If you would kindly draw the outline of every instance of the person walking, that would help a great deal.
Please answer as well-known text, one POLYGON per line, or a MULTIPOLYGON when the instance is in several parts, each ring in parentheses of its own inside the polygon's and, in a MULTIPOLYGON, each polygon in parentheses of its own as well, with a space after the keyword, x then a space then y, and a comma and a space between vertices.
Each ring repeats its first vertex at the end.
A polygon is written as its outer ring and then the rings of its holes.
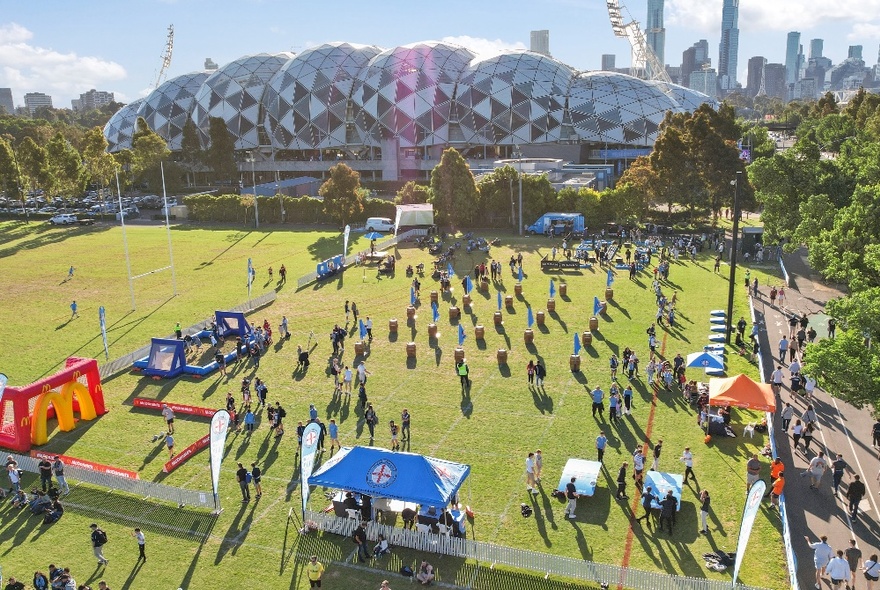
POLYGON ((368 404, 367 408, 364 414, 364 418, 370 433, 370 441, 372 442, 375 435, 374 431, 375 427, 378 423, 378 416, 373 408, 372 404, 368 404))
POLYGON ((367 544, 368 542, 367 535, 365 529, 365 524, 362 520, 355 530, 353 536, 354 541, 357 545, 358 557, 360 562, 365 562, 367 558, 371 558, 367 544))
POLYGON ((544 384, 544 380, 546 376, 546 368, 539 358, 535 366, 535 386, 543 388, 544 384))
POLYGON ((535 489, 536 485, 534 459, 534 452, 529 452, 526 460, 525 461, 525 470, 527 482, 527 491, 537 495, 538 491, 535 489))
POLYGON ((869 559, 865 562, 863 567, 864 575, 867 581, 867 590, 873 590, 873 584, 880 579, 880 561, 878 561, 878 556, 876 553, 871 555, 869 559))
POLYGON ((820 451, 817 456, 810 461, 808 468, 808 472, 811 480, 810 489, 818 489, 821 482, 822 477, 827 469, 828 466, 823 452, 820 451))
POLYGON ((793 449, 797 451, 799 441, 802 436, 804 429, 801 419, 797 419, 793 428, 792 427, 793 449))
POLYGON ((79 317, 78 314, 78 306, 75 300, 74 299, 70 305, 71 312, 72 310, 71 319, 75 317, 79 317))
POLYGON ((700 498, 701 506, 700 510, 701 524, 700 534, 708 535, 709 533, 707 520, 710 512, 711 498, 708 490, 705 489, 700 492, 700 498))
POLYGON ((643 516, 637 518, 636 521, 646 520, 650 528, 650 520, 652 505, 656 498, 655 497, 651 486, 646 486, 641 495, 641 503, 644 510, 643 516))
POLYGON ((576 477, 571 477, 570 482, 566 484, 566 492, 567 504, 564 513, 564 517, 571 519, 575 519, 576 517, 575 513, 578 496, 575 485, 576 477))
POLYGON ((173 437, 170 433, 166 435, 165 440, 166 447, 169 453, 169 459, 173 458, 175 454, 174 447, 175 442, 173 437))
POLYGON ((460 378, 461 387, 463 392, 469 392, 471 382, 468 375, 469 371, 468 365, 463 359, 457 362, 456 369, 457 373, 460 378))
POLYGON ((661 507, 659 529, 662 533, 664 522, 667 523, 670 535, 672 535, 675 522, 675 514, 678 502, 674 496, 672 490, 669 490, 664 498, 660 502, 661 507))
POLYGON ((781 362, 786 362, 786 355, 788 351, 789 347, 789 342, 786 336, 784 334, 778 344, 779 356, 781 362))
POLYGON ((862 551, 858 548, 856 539, 850 539, 850 546, 844 552, 844 556, 848 563, 850 571, 850 578, 851 582, 850 589, 855 590, 856 573, 862 565, 862 551))
POLYGON ((691 480, 696 481, 696 478, 693 472, 693 456, 690 450, 690 447, 685 447, 685 448, 679 460, 685 464, 685 470, 683 479, 683 483, 687 483, 690 477, 691 480))
POLYGON ((249 502, 250 498, 250 492, 248 482, 248 474, 242 463, 237 463, 238 468, 236 472, 236 479, 239 484, 243 498, 242 502, 245 503, 249 502))
POLYGON ((318 561, 316 555, 312 555, 306 567, 307 575, 310 584, 310 588, 321 588, 321 582, 325 569, 324 565, 318 561))
POLYGON ((833 550, 827 542, 827 536, 821 536, 819 541, 811 543, 808 536, 805 535, 804 538, 814 553, 814 564, 816 571, 816 578, 815 587, 817 590, 821 588, 821 578, 825 575, 826 567, 832 558, 833 550))
POLYGON ((106 565, 110 562, 103 554, 102 548, 108 541, 106 533, 95 523, 90 524, 91 534, 91 541, 93 549, 93 553, 97 560, 99 565, 106 565))
POLYGON ((260 468, 255 461, 251 465, 252 468, 251 473, 252 482, 254 486, 255 496, 258 500, 262 495, 262 488, 261 484, 262 472, 260 468))
POLYGON ((786 402, 785 406, 781 413, 782 424, 782 428, 783 432, 787 432, 789 426, 794 415, 794 409, 790 403, 786 402))
POLYGON ((845 460, 843 458, 842 454, 838 453, 835 459, 831 464, 832 472, 832 483, 835 496, 838 495, 839 487, 844 475, 845 470, 849 467, 845 460))
POLYGON ((174 434, 174 421, 175 415, 173 410, 167 404, 163 404, 161 413, 166 423, 167 430, 168 434, 174 434))
POLYGON ((411 416, 408 409, 404 408, 401 414, 401 432, 402 440, 406 441, 410 436, 410 426, 411 416))
POLYGON ((604 393, 598 385, 597 385, 591 393, 592 399, 592 415, 595 419, 598 411, 599 418, 604 420, 603 416, 604 406, 603 399, 604 401, 604 393))
POLYGON ((628 499, 626 492, 627 471, 628 463, 624 461, 618 471, 617 480, 617 486, 616 499, 620 500, 624 499, 628 499))
POLYGON ((389 427, 391 439, 391 445, 390 450, 395 451, 399 451, 400 447, 398 439, 399 427, 392 419, 389 423, 389 427))
POLYGON ((140 528, 135 528, 131 534, 133 538, 135 538, 138 545, 139 552, 138 561, 143 560, 145 564, 147 560, 145 553, 145 536, 140 528))
POLYGON ((528 364, 526 368, 527 374, 527 380, 530 386, 534 383, 535 365, 534 360, 530 359, 528 364))
POLYGON ((849 501, 849 512, 851 520, 856 520, 858 517, 859 504, 866 493, 866 486, 861 480, 860 475, 856 474, 853 479, 849 484, 847 491, 846 496, 849 501))
POLYGON ((605 433, 600 431, 600 433, 596 440, 597 459, 601 464, 603 461, 606 445, 607 447, 607 438, 605 435, 605 433))
POLYGON ((839 590, 842 584, 846 583, 846 588, 849 588, 850 576, 849 564, 844 557, 844 550, 837 550, 835 556, 831 558, 826 568, 826 572, 831 579, 832 589, 839 590))

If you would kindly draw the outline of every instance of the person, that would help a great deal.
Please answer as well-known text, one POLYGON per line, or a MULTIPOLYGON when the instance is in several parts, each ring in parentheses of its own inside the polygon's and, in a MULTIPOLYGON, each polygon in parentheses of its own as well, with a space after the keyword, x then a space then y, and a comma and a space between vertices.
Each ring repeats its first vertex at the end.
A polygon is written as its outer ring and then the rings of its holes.
POLYGON ((572 476, 570 482, 566 484, 566 492, 567 504, 564 512, 564 516, 570 519, 575 519, 576 517, 575 512, 577 504, 577 500, 578 496, 575 485, 576 477, 572 476))
POLYGON ((245 503, 250 500, 250 494, 247 476, 248 476, 247 470, 244 468, 242 463, 237 463, 238 468, 236 472, 236 479, 240 486, 243 498, 242 502, 245 503))
POLYGON ((325 570, 324 565, 318 561, 316 555, 312 555, 306 567, 307 575, 310 584, 310 588, 321 588, 321 579, 325 570))
POLYGON ((352 300, 351 307, 351 312, 353 317, 353 321, 356 323, 358 320, 358 309, 356 303, 352 300))
POLYGON ((794 450, 797 450, 800 439, 803 433, 804 429, 803 425, 800 419, 797 419, 793 428, 792 427, 793 446, 794 450))
POLYGON ((607 438, 604 432, 600 430, 600 433, 596 440, 597 460, 601 463, 603 463, 604 454, 607 443, 607 438))
POLYGON ((631 414, 633 394, 633 390, 631 385, 627 384, 623 391, 622 395, 624 407, 622 413, 627 414, 631 414))
POLYGON ((383 580, 381 583, 379 590, 391 590, 388 580, 383 580))
POLYGON ((400 450, 400 447, 398 439, 399 426, 395 424, 395 423, 392 419, 389 424, 390 433, 391 437, 391 450, 394 451, 400 450))
POLYGON ((786 402, 785 406, 781 413, 782 427, 783 431, 787 432, 789 426, 794 415, 794 409, 790 403, 786 402))
POLYGON ((536 449, 535 453, 534 462, 535 481, 540 484, 543 468, 543 455, 541 449, 536 449))
POLYGON ((103 554, 102 547, 107 541, 107 534, 95 523, 90 524, 91 534, 91 541, 94 555, 98 561, 98 565, 107 565, 109 562, 103 554))
POLYGON ((638 447, 633 454, 634 468, 633 478, 636 486, 641 490, 644 467, 644 462, 645 458, 641 447, 638 447))
POLYGON ((258 500, 262 495, 262 489, 261 482, 262 472, 260 468, 255 461, 251 465, 252 469, 251 471, 252 483, 254 484, 255 496, 258 500))
POLYGON ((848 563, 850 572, 850 582, 851 580, 850 588, 855 589, 856 573, 861 565, 862 551, 858 548, 856 539, 850 539, 850 546, 844 552, 844 556, 848 563))
POLYGON ((163 404, 161 413, 166 422, 168 434, 174 434, 174 418, 175 416, 174 412, 167 404, 163 404))
POLYGON ((867 590, 873 590, 873 583, 880 579, 880 562, 877 554, 872 554, 868 560, 864 563, 863 567, 864 575, 867 581, 867 590))
POLYGON ((850 573, 849 564, 845 558, 843 550, 837 550, 836 555, 831 559, 826 567, 826 571, 831 580, 833 590, 839 590, 844 581, 849 589, 850 573))
POLYGON ((828 466, 824 456, 824 452, 820 451, 817 456, 810 461, 808 468, 808 472, 811 480, 810 489, 818 489, 822 478, 828 466))
POLYGON ((617 486, 616 499, 620 500, 624 499, 628 499, 626 492, 627 471, 628 463, 624 461, 618 471, 617 480, 617 486))
POLYGON ((426 561, 423 560, 420 565, 417 573, 414 578, 423 585, 428 585, 434 580, 435 576, 434 571, 434 567, 426 561))
POLYGON ((786 336, 785 337, 784 333, 778 344, 779 356, 781 362, 786 362, 786 355, 789 348, 789 342, 786 336))
POLYGON ((35 571, 32 583, 35 589, 36 590, 48 590, 49 586, 49 579, 44 573, 39 571, 35 571))
POLYGON ((739 332, 740 336, 744 337, 744 333, 747 326, 747 322, 742 315, 741 317, 737 323, 737 331, 739 332))
POLYGON ((653 446, 653 460, 651 470, 655 471, 659 470, 659 462, 662 450, 662 446, 663 442, 662 439, 658 439, 657 443, 653 446))
POLYGON ((685 464, 685 470, 683 479, 683 483, 688 483, 689 478, 695 481, 697 481, 693 472, 693 456, 690 450, 690 447, 685 447, 681 457, 680 456, 680 461, 685 464))
POLYGON ((659 501, 661 507, 659 528, 662 533, 664 521, 668 524, 669 534, 673 535, 673 528, 675 521, 675 514, 678 502, 674 496, 672 490, 669 490, 663 500, 659 501))
POLYGON ((404 408, 401 414, 401 432, 402 440, 407 440, 410 435, 410 428, 411 416, 408 409, 404 408))
POLYGON ((771 376, 771 384, 773 389, 776 394, 780 393, 783 385, 783 374, 781 365, 777 365, 776 370, 774 370, 771 376))
POLYGON ((771 485, 771 491, 770 493, 772 506, 779 508, 779 499, 783 492, 784 486, 785 484, 784 471, 780 471, 771 485))
POLYGON ((50 486, 51 488, 52 478, 52 465, 46 457, 42 457, 38 465, 40 476, 41 487, 42 491, 46 492, 50 486))
POLYGON ((468 375, 469 371, 468 366, 464 360, 459 360, 456 365, 456 371, 460 379, 461 386, 463 391, 469 391, 471 382, 468 375))
MULTIPOLYGON (((110 588, 106 581, 102 580, 98 582, 98 590, 110 590, 110 588)), ((86 588, 88 588, 87 585, 86 588)))
POLYGON ((641 503, 645 512, 643 516, 637 518, 636 521, 646 520, 650 527, 650 519, 653 501, 656 500, 651 486, 646 486, 641 495, 641 503))
POLYGON ((174 330, 176 339, 179 340, 183 339, 182 330, 180 323, 181 322, 176 322, 174 330))
POLYGON ((852 520, 857 519, 858 515, 859 504, 866 493, 866 486, 861 480, 860 475, 856 474, 850 483, 847 490, 846 496, 849 501, 849 513, 852 520))
POLYGON ((174 438, 170 433, 165 436, 165 442, 167 449, 169 453, 169 458, 173 458, 175 454, 174 449, 174 438))
POLYGON ((70 308, 72 312, 71 319, 75 317, 79 317, 78 314, 78 306, 75 300, 74 299, 70 305, 70 308))
POLYGON ((330 452, 332 456, 334 447, 335 447, 341 450, 341 446, 338 439, 338 426, 336 423, 335 419, 331 419, 328 428, 328 434, 330 438, 330 452))
POLYGON ((701 509, 700 507, 701 525, 700 534, 709 535, 708 523, 707 523, 710 510, 711 499, 708 490, 705 489, 701 491, 700 495, 701 509))
POLYGON ((532 385, 534 381, 535 365, 534 360, 530 359, 529 363, 528 363, 526 368, 527 374, 527 378, 529 385, 532 385))
POLYGON ((539 387, 543 387, 546 374, 546 368, 539 358, 535 366, 535 384, 539 387))
POLYGON ((5 585, 4 590, 25 590, 25 587, 23 583, 19 581, 14 577, 10 577, 8 583, 5 585))
POLYGON ((839 491, 839 487, 845 471, 849 466, 843 458, 842 454, 838 453, 835 459, 831 464, 832 472, 832 482, 834 493, 836 496, 839 491))
POLYGON ((829 318, 827 324, 827 331, 829 339, 834 339, 836 330, 836 320, 833 318, 829 318))
POLYGON ((374 547, 373 555, 377 558, 390 553, 390 550, 388 542, 384 535, 380 534, 378 538, 378 542, 374 547))
POLYGON ((535 489, 536 485, 534 461, 534 452, 529 452, 526 460, 525 461, 525 470, 527 481, 527 491, 537 495, 538 491, 535 489))
POLYGON ((880 447, 880 419, 877 419, 872 427, 872 441, 873 439, 872 445, 876 448, 880 447))
POLYGON ((814 551, 814 565, 816 569, 816 581, 815 586, 817 589, 821 588, 821 577, 825 575, 826 567, 830 561, 833 554, 832 548, 827 544, 827 536, 821 536, 819 541, 811 543, 808 536, 805 535, 804 538, 807 542, 809 547, 814 551))
POLYGON ((365 562, 367 558, 373 557, 369 553, 367 546, 368 541, 364 523, 362 520, 355 530, 353 536, 355 543, 357 544, 358 556, 360 562, 365 562))
POLYGON ((760 461, 758 458, 757 454, 753 454, 752 458, 748 460, 746 467, 747 467, 747 491, 757 482, 760 477, 761 465, 760 461))
POLYGON ((591 394, 592 398, 592 416, 595 418, 598 410, 600 419, 602 419, 602 414, 604 410, 604 405, 603 401, 604 397, 604 393, 598 385, 594 389, 591 394))
POLYGON ((370 440, 372 441, 374 438, 374 431, 375 427, 378 423, 378 416, 373 408, 372 404, 368 404, 364 414, 364 419, 367 425, 368 429, 370 433, 370 440))
POLYGON ((135 538, 138 545, 139 552, 138 561, 143 560, 145 564, 147 560, 145 553, 145 536, 140 528, 135 528, 132 532, 132 537, 135 538))
POLYGON ((64 475, 64 469, 65 465, 59 456, 55 455, 52 467, 60 491, 62 495, 70 494, 70 490, 64 475))

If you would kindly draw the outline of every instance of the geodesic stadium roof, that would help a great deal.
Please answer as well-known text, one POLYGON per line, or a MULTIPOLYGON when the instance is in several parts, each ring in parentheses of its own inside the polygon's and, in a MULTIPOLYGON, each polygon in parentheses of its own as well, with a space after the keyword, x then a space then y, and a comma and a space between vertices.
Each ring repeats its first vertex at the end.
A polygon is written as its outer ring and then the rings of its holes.
POLYGON ((607 72, 591 72, 575 75, 569 90, 568 103, 568 119, 580 140, 631 145, 652 145, 656 138, 659 126, 667 111, 681 112, 681 108, 676 101, 664 93, 656 86, 639 79, 623 74, 607 72))
POLYGON ((108 152, 113 153, 132 148, 131 142, 132 137, 136 129, 136 124, 139 108, 145 99, 137 99, 119 109, 108 121, 103 130, 104 135, 108 142, 108 152))
POLYGON ((196 93, 208 77, 208 72, 194 72, 176 77, 163 83, 149 94, 141 105, 138 114, 145 119, 150 128, 167 141, 169 149, 173 151, 181 150, 182 130, 191 113, 196 93))
POLYGON ((702 104, 707 103, 713 108, 717 109, 719 105, 718 101, 711 97, 689 88, 674 84, 659 82, 654 82, 660 89, 675 100, 685 111, 692 112, 698 109, 702 104))
POLYGON ((361 137, 349 138, 355 141, 348 142, 346 132, 346 112, 352 88, 359 74, 371 59, 383 50, 376 47, 338 42, 325 44, 304 51, 288 62, 269 80, 263 100, 265 128, 275 149, 311 149, 343 146, 347 143, 363 144, 361 137))
POLYGON ((242 57, 220 68, 209 76, 202 85, 195 96, 195 103, 192 113, 192 118, 198 130, 202 147, 206 149, 210 146, 209 130, 211 117, 219 117, 223 119, 235 140, 236 150, 254 149, 260 146, 257 128, 261 114, 261 103, 266 85, 276 72, 294 56, 290 53, 284 52, 276 54, 264 53, 242 57))
POLYGON ((368 143, 378 145, 384 138, 398 138, 400 147, 446 144, 449 139, 449 122, 457 81, 475 55, 466 48, 446 43, 430 41, 402 46, 387 50, 375 56, 362 73, 358 85, 353 89, 352 98, 356 123, 368 143))

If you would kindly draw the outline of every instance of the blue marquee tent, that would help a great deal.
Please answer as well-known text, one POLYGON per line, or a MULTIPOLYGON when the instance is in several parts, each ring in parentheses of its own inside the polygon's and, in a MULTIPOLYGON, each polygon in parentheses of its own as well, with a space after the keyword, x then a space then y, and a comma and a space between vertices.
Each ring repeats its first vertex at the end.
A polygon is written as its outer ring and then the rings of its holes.
POLYGON ((372 496, 417 503, 423 506, 445 507, 459 489, 470 471, 470 466, 412 453, 393 452, 379 448, 355 446, 343 448, 309 477, 308 484, 351 491, 372 496))

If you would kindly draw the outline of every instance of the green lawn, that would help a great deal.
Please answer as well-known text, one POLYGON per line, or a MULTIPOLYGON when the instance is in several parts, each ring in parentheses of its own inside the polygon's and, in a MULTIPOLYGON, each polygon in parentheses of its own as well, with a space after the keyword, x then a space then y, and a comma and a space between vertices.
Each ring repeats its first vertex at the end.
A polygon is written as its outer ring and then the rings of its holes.
MULTIPOLYGON (((316 550, 326 563, 347 559, 354 545, 346 538, 297 539, 294 525, 285 526, 288 509, 299 504, 293 428, 311 404, 340 424, 342 444, 368 444, 356 399, 334 398, 326 364, 331 352, 328 334, 334 323, 344 324, 343 302, 348 298, 375 321, 375 339, 368 351, 369 397, 381 419, 375 444, 388 446, 387 425, 406 406, 413 416, 411 451, 468 463, 473 468, 461 498, 477 512, 468 532, 480 540, 608 563, 623 563, 634 499, 623 505, 612 498, 617 467, 645 437, 653 395, 636 379, 636 411, 617 428, 591 418, 588 392, 597 383, 608 391, 607 357, 630 345, 645 363, 648 355, 645 331, 656 311, 648 273, 631 283, 622 271, 614 284, 614 300, 590 348, 581 351, 582 374, 568 371, 573 335, 587 329, 594 296, 604 297, 605 275, 601 270, 555 275, 541 273, 538 260, 553 246, 549 239, 502 236, 504 245, 491 251, 505 269, 498 291, 512 294, 514 281, 505 264, 513 252, 525 255, 524 293, 497 331, 492 323, 497 291, 474 293, 474 304, 462 319, 467 336, 464 346, 474 385, 464 398, 452 364, 458 334, 445 309, 462 295, 458 280, 450 298, 441 301, 438 340, 428 340, 430 276, 423 279, 422 304, 412 328, 405 324, 410 284, 402 269, 432 257, 408 244, 396 250, 399 271, 394 278, 377 278, 374 268, 348 270, 340 279, 296 290, 296 277, 314 269, 315 262, 342 250, 341 236, 327 232, 177 228, 172 231, 178 296, 172 297, 168 270, 134 282, 138 309, 132 313, 119 228, 53 228, 3 223, 2 261, 7 295, 0 316, 7 334, 29 334, 34 342, 23 349, 21 337, 0 339, 0 369, 17 385, 54 372, 68 354, 103 358, 96 308, 106 306, 112 359, 171 332, 175 321, 188 326, 246 300, 246 260, 251 256, 258 271, 254 295, 277 288, 278 300, 252 317, 277 326, 283 313, 291 320, 292 339, 266 355, 257 374, 269 384, 271 401, 279 400, 288 410, 288 433, 281 442, 269 436, 264 423, 253 437, 231 434, 220 486, 225 511, 215 520, 197 511, 169 509, 77 489, 70 501, 78 505, 46 533, 34 522, 4 514, 13 525, 0 532, 0 558, 5 574, 22 576, 52 559, 74 567, 80 584, 92 570, 86 525, 94 520, 109 524, 111 565, 105 576, 113 587, 201 587, 220 578, 244 585, 258 578, 267 588, 306 588, 301 559, 316 550), (568 457, 595 458, 594 441, 600 427, 610 434, 605 473, 593 498, 581 499, 577 521, 562 519, 563 504, 548 495, 568 457), (529 350, 523 343, 527 303, 536 311, 545 309, 550 278, 564 278, 569 288, 529 350), (265 467, 265 497, 242 508, 233 476, 236 462, 260 461, 265 467), (523 464, 527 452, 540 447, 545 455, 543 491, 533 499, 526 495, 523 464), (148 531, 156 560, 131 571, 136 549, 125 528, 138 525, 148 531), (524 373, 528 359, 541 357, 549 369, 545 392, 529 391, 524 373), (318 338, 308 373, 291 377, 297 344, 305 345, 312 330, 318 338), (287 286, 267 283, 267 266, 288 268, 287 286), (408 365, 403 345, 412 339, 418 346, 416 362, 408 365), (510 349, 509 365, 499 367, 494 354, 499 347, 510 349), (535 515, 524 520, 518 511, 521 502, 532 503, 535 515), (398 338, 388 336, 387 320, 400 319, 398 338), (486 325, 486 342, 475 341, 473 325, 486 325), (79 303, 80 318, 69 320, 72 299, 79 303), (69 265, 77 267, 73 280, 65 282, 69 265)), ((734 550, 744 495, 744 460, 767 441, 763 435, 704 443, 692 409, 673 393, 658 393, 650 441, 665 440, 661 469, 684 470, 677 459, 685 445, 694 449, 698 485, 685 490, 675 536, 652 534, 634 525, 629 563, 633 567, 724 579, 730 576, 707 572, 698 556, 713 549, 734 550), (714 514, 709 538, 698 535, 698 492, 704 486, 712 491, 714 514)), ((219 377, 154 381, 133 373, 119 375, 104 384, 110 413, 95 422, 81 422, 72 433, 53 432, 47 449, 139 471, 142 478, 205 491, 211 488, 205 452, 168 476, 160 472, 168 454, 150 439, 164 426, 157 415, 130 407, 134 396, 220 407, 228 389, 237 395, 239 379, 253 369, 238 367, 229 381, 219 377)), ((727 279, 712 272, 712 259, 703 255, 696 263, 673 264, 667 295, 677 289, 679 327, 660 335, 665 357, 701 350, 709 332, 708 311, 726 307, 727 279)), ((773 588, 786 584, 778 518, 769 510, 757 523, 740 578, 748 584, 773 588)), ((168 243, 164 227, 127 228, 134 275, 168 265, 168 243)), ((489 588, 532 587, 515 574, 495 574, 449 558, 437 558, 443 580, 489 588)), ((352 588, 354 579, 376 587, 391 566, 387 561, 372 572, 337 564, 330 567, 325 588, 352 588)), ((177 416, 177 444, 188 444, 207 432, 207 421, 177 416)), ((729 374, 756 373, 755 367, 729 350, 729 374)), ((454 265, 459 276, 484 259, 461 251, 454 265)), ((738 286, 735 316, 748 315, 744 289, 738 286)), ((774 266, 751 270, 765 284, 774 266)), ((349 339, 343 361, 352 364, 355 348, 349 339)), ((748 413, 735 412, 735 424, 756 419, 748 413)), ((323 508, 319 490, 310 506, 323 508)), ((397 559, 418 557, 396 551, 397 559)))

